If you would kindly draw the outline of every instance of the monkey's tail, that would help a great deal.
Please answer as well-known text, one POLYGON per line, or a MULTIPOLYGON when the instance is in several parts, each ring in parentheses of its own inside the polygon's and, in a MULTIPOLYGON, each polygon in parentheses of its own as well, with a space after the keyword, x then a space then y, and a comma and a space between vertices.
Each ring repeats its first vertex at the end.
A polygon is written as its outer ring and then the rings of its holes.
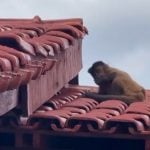
POLYGON ((96 93, 92 93, 88 92, 90 93, 85 93, 85 97, 91 98, 96 100, 96 101, 100 102, 108 100, 120 100, 128 104, 130 104, 134 102, 136 102, 143 101, 134 97, 123 95, 100 95, 96 93))

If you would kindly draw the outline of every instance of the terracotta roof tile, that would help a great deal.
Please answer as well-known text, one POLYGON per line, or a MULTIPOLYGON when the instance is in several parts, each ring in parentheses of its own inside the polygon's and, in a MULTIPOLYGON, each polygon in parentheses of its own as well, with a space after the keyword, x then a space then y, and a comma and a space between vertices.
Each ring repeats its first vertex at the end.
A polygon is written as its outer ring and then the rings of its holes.
POLYGON ((150 123, 149 102, 146 101, 142 102, 135 102, 128 106, 124 102, 117 100, 110 100, 99 103, 92 99, 82 97, 82 93, 87 90, 89 90, 89 88, 82 87, 78 86, 72 86, 63 89, 59 94, 55 96, 46 103, 45 106, 49 106, 51 110, 46 109, 42 112, 37 112, 30 117, 28 121, 28 125, 32 125, 38 122, 40 122, 39 128, 44 128, 44 124, 41 122, 48 122, 47 129, 54 131, 73 132, 87 132, 111 134, 119 134, 117 133, 126 134, 148 134, 149 132, 150 123), (77 97, 71 98, 73 94, 80 93, 77 97), (55 105, 53 105, 53 101, 55 101, 55 105), (67 99, 69 96, 71 99, 67 99), (63 101, 62 103, 59 101, 63 101))
MULTIPOLYGON (((42 20, 37 16, 32 19, 0 19, 0 68, 2 72, 10 71, 20 73, 20 68, 23 76, 28 76, 21 79, 25 81, 20 82, 20 84, 29 82, 32 79, 36 79, 47 71, 51 69, 51 64, 56 61, 60 59, 58 55, 63 51, 69 48, 70 46, 75 44, 75 40, 83 37, 87 33, 87 29, 83 25, 82 19, 74 19, 54 20, 48 21, 50 20, 42 20), (39 59, 37 63, 34 62, 35 59, 39 59), (30 75, 26 72, 27 69, 30 75), (29 76, 32 74, 32 77, 29 76)), ((14 76, 10 74, 11 78, 15 80, 14 76)), ((17 88, 18 86, 17 84, 11 87, 17 88)), ((2 91, 8 90, 5 87, 2 91)), ((72 75, 69 76, 72 77, 72 75)), ((5 78, 2 79, 5 80, 5 78)))
POLYGON ((127 107, 128 107, 127 104, 121 101, 117 100, 108 100, 110 101, 105 101, 100 103, 97 107, 98 108, 102 108, 109 109, 118 110, 116 111, 120 112, 120 114, 124 112, 127 107))
POLYGON ((76 115, 72 117, 69 118, 67 122, 67 127, 71 128, 75 128, 77 129, 75 126, 79 126, 77 125, 80 124, 80 128, 78 128, 78 130, 79 130, 86 126, 86 128, 90 131, 97 131, 101 129, 103 129, 104 123, 105 121, 114 116, 119 115, 125 111, 125 107, 124 110, 119 108, 123 102, 119 101, 110 100, 108 101, 103 102, 99 104, 98 103, 95 109, 94 108, 89 112, 88 112, 85 114, 80 115, 76 115))
POLYGON ((117 128, 116 129, 114 132, 118 133, 116 132, 118 131, 116 130, 120 128, 120 131, 125 132, 123 131, 123 127, 125 128, 126 126, 126 130, 130 133, 133 134, 131 133, 141 132, 145 130, 144 128, 144 124, 148 125, 150 122, 149 123, 149 119, 146 115, 138 114, 124 114, 116 117, 114 117, 106 122, 105 125, 106 128, 108 129, 113 127, 117 128), (121 129, 122 127, 122 131, 121 129))

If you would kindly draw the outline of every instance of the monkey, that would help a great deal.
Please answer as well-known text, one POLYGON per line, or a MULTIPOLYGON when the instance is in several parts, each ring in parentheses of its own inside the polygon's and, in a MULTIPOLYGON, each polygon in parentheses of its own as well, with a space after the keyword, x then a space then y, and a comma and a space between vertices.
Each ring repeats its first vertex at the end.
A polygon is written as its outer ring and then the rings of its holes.
POLYGON ((115 99, 116 100, 120 100, 124 102, 129 105, 130 104, 134 102, 143 101, 145 97, 145 89, 141 86, 135 81, 134 81, 128 73, 118 69, 110 66, 102 61, 97 61, 88 69, 88 73, 92 76, 95 82, 98 86, 98 93, 86 92, 84 96, 90 98, 92 98, 99 102, 103 102, 102 101, 115 99))

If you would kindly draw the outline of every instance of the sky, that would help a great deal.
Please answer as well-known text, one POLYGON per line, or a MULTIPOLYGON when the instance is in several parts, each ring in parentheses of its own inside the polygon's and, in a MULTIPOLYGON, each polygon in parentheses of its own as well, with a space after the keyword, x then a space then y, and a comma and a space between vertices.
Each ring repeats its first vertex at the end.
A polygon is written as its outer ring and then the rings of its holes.
POLYGON ((149 69, 150 63, 150 0, 1 0, 0 11, 0 18, 33 18, 35 15, 39 15, 43 19, 82 18, 83 18, 84 24, 89 30, 89 35, 85 36, 83 40, 82 49, 83 63, 83 67, 80 73, 80 84, 85 85, 95 85, 91 76, 87 72, 88 68, 96 61, 101 60, 109 64, 109 65, 125 71, 131 75, 133 79, 146 88, 150 90, 150 73, 149 69))

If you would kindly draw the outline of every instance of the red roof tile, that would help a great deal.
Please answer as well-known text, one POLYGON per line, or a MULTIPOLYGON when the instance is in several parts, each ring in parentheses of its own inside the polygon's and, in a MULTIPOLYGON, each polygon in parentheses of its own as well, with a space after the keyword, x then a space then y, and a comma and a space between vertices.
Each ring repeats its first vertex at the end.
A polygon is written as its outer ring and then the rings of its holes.
MULTIPOLYGON (((144 134, 149 131, 150 123, 149 102, 146 101, 142 102, 137 102, 133 103, 128 107, 124 102, 117 100, 110 100, 99 103, 92 99, 86 98, 82 98, 82 94, 80 97, 75 97, 72 99, 67 100, 67 97, 71 97, 72 93, 68 90, 75 91, 81 89, 75 86, 75 89, 69 88, 63 89, 62 95, 58 95, 49 100, 49 104, 55 100, 55 103, 58 104, 60 103, 60 99, 66 101, 57 107, 51 105, 53 110, 46 110, 46 109, 42 112, 37 112, 30 117, 28 121, 28 125, 32 125, 35 123, 40 122, 39 128, 43 128, 44 124, 41 122, 48 122, 48 128, 53 131, 77 132, 98 132, 99 134, 103 133, 112 134, 124 133, 133 134, 144 134), (67 95, 64 94, 63 98, 63 93, 67 93, 67 95)), ((89 88, 81 87, 82 91, 85 91, 89 88)))
MULTIPOLYGON (((74 45, 76 38, 81 38, 87 33, 87 29, 82 25, 82 19, 72 19, 56 20, 52 21, 42 20, 37 16, 32 19, 1 19, 0 22, 0 68, 2 72, 8 71, 17 72, 21 69, 30 70, 33 74, 32 79, 39 77, 42 73, 50 69, 48 66, 50 61, 52 63, 58 54, 66 49, 71 45, 74 45), (33 55, 42 58, 36 63, 34 63, 34 59, 33 55), (50 59, 45 60, 46 56, 47 58, 51 57, 51 61, 50 59), (46 69, 44 71, 45 65, 46 69)), ((19 83, 24 83, 30 80, 26 80, 19 83)), ((10 74, 13 79, 15 77, 10 74)), ((1 92, 7 89, 2 89, 2 88, 1 92)), ((2 77, 4 80, 6 79, 2 77)))

